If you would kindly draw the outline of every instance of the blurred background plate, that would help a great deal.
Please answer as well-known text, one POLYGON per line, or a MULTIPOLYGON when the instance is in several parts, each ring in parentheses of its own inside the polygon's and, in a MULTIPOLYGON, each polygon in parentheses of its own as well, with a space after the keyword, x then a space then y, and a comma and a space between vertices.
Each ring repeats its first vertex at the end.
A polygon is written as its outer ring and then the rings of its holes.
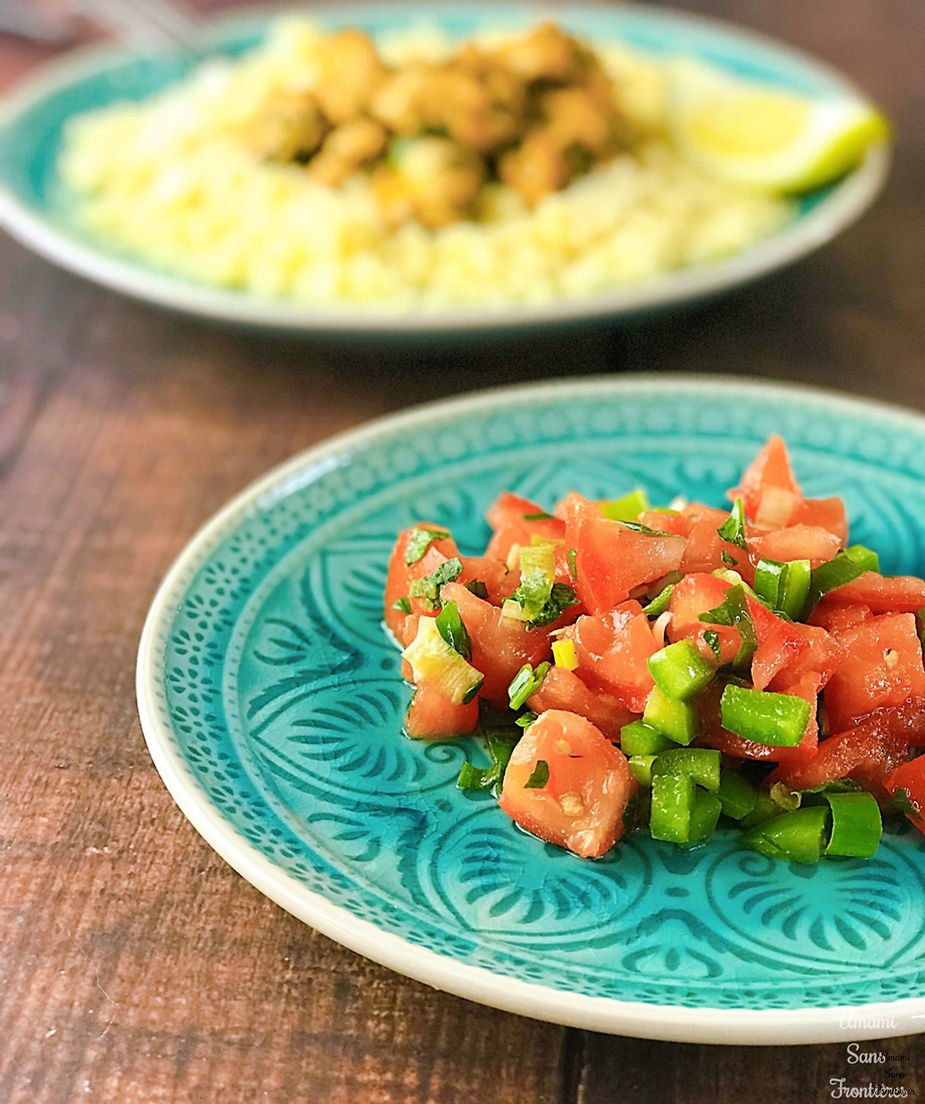
MULTIPOLYGON (((123 257, 77 231, 60 201, 56 168, 64 123, 72 116, 124 98, 137 99, 158 91, 185 74, 196 60, 181 53, 139 57, 116 48, 93 48, 52 63, 18 87, 6 100, 0 142, 0 216, 9 232, 50 259, 90 279, 146 301, 213 320, 294 333, 372 334, 459 333, 511 330, 554 323, 641 316, 687 305, 731 290, 799 259, 827 242, 859 216, 872 201, 885 179, 890 155, 884 146, 873 150, 859 167, 835 185, 802 198, 797 217, 779 232, 729 259, 667 274, 640 285, 535 306, 465 307, 414 313, 353 305, 316 307, 198 285, 123 257)), ((682 13, 643 7, 531 7, 514 4, 405 4, 382 6, 312 6, 307 13, 325 27, 360 26, 375 35, 425 23, 460 38, 486 27, 529 25, 541 16, 557 18, 570 30, 596 42, 616 41, 648 54, 693 56, 739 77, 759 80, 812 97, 858 93, 848 80, 821 63, 783 45, 724 24, 682 13)), ((231 57, 259 43, 271 16, 228 17, 210 24, 199 46, 231 57)))
POLYGON ((642 484, 657 502, 681 493, 716 506, 770 432, 782 433, 809 496, 844 495, 854 538, 880 550, 885 572, 920 572, 925 558, 925 485, 921 477, 925 418, 808 389, 679 376, 659 380, 637 377, 511 388, 426 406, 370 424, 292 460, 241 494, 197 535, 171 570, 149 613, 139 654, 137 688, 143 729, 160 775, 189 820, 233 867, 280 905, 343 945, 418 980, 485 1004, 550 1021, 607 1032, 691 1042, 785 1044, 885 1037, 925 1029, 925 840, 917 831, 885 834, 875 859, 829 861, 814 867, 776 862, 738 847, 734 832, 720 831, 702 849, 686 852, 648 838, 630 837, 599 862, 583 861, 518 831, 487 794, 468 796, 454 787, 459 766, 475 750, 471 740, 414 744, 400 733, 409 691, 400 680, 400 657, 380 627, 387 559, 397 532, 425 516, 450 528, 465 555, 479 552, 487 539, 484 510, 505 487, 548 505, 574 487, 592 497, 613 497, 642 484))

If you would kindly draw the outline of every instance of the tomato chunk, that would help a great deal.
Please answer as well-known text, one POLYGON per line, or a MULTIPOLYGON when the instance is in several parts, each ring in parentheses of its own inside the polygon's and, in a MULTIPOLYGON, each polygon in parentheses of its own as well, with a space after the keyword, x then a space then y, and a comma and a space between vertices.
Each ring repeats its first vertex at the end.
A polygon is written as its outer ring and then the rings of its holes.
POLYGON ((891 612, 914 613, 925 606, 925 580, 915 577, 907 576, 885 577, 873 572, 866 572, 852 582, 830 592, 832 599, 841 602, 864 604, 876 612, 891 612))
POLYGON ((750 552, 755 562, 762 557, 782 562, 804 559, 810 560, 813 568, 834 558, 841 546, 841 540, 826 529, 802 524, 798 524, 783 528, 775 529, 763 534, 749 538, 748 543, 750 552))
POLYGON ((716 661, 715 653, 703 638, 706 631, 715 631, 718 641, 720 665, 727 665, 734 660, 741 646, 741 637, 736 627, 715 625, 700 621, 700 615, 720 606, 732 584, 722 579, 706 573, 692 573, 681 580, 673 590, 669 603, 671 619, 667 629, 667 636, 672 643, 684 638, 691 639, 706 658, 716 661))
POLYGON ((837 732, 848 727, 855 720, 884 705, 897 705, 912 695, 925 695, 925 670, 914 616, 910 613, 880 615, 837 634, 837 640, 845 652, 823 693, 830 729, 837 732))
POLYGON ((444 601, 455 601, 461 618, 470 636, 472 649, 470 663, 485 676, 479 696, 486 701, 506 705, 508 701, 508 686, 516 673, 526 662, 535 665, 548 657, 550 650, 548 631, 544 628, 528 629, 523 622, 502 616, 501 609, 474 595, 464 586, 454 582, 445 585, 441 591, 444 601))
POLYGON ((405 732, 414 739, 443 739, 469 734, 476 728, 479 718, 479 706, 477 698, 466 704, 453 704, 437 690, 423 680, 417 685, 405 719, 405 732))
POLYGON ((638 602, 628 601, 600 616, 584 615, 562 633, 562 637, 574 640, 579 662, 578 669, 590 685, 606 690, 630 711, 641 715, 647 697, 654 685, 647 661, 659 648, 649 621, 638 602))
POLYGON ((409 566, 405 561, 408 540, 415 528, 446 532, 444 527, 428 522, 419 522, 416 526, 405 530, 399 534, 390 557, 384 596, 384 618, 387 626, 399 640, 403 639, 402 628, 408 615, 394 608, 394 603, 400 599, 408 598, 414 613, 429 612, 426 605, 419 599, 409 599, 411 582, 430 574, 443 562, 459 555, 455 541, 450 537, 431 542, 423 556, 409 566))
POLYGON ((655 535, 634 530, 619 522, 602 517, 596 504, 574 494, 567 498, 566 548, 575 549, 576 593, 587 610, 592 613, 605 613, 627 599, 636 587, 655 581, 678 569, 686 547, 686 538, 674 535, 655 535))
POLYGON ((925 833, 925 755, 902 764, 888 773, 884 780, 884 787, 892 797, 899 790, 903 790, 907 804, 912 807, 906 811, 907 818, 921 831, 925 833))
POLYGON ((612 741, 619 740, 621 727, 638 717, 609 692, 590 687, 573 671, 557 666, 549 670, 541 686, 527 702, 528 708, 538 714, 553 709, 575 713, 591 722, 612 741))
POLYGON ((583 857, 602 857, 620 838, 623 831, 623 812, 635 787, 625 758, 596 727, 584 718, 562 710, 548 710, 528 727, 514 750, 506 771, 499 803, 502 809, 520 825, 542 839, 566 848, 583 857), (546 764, 548 777, 543 785, 526 785, 534 778, 541 762, 546 764))
POLYGON ((534 535, 547 539, 562 540, 565 534, 565 524, 562 519, 542 516, 546 513, 541 507, 527 499, 508 492, 503 492, 487 512, 486 518, 494 533, 486 550, 486 556, 506 563, 514 545, 530 545, 534 535))
POLYGON ((743 474, 739 486, 727 492, 731 500, 742 497, 746 516, 763 525, 774 528, 788 524, 793 513, 804 499, 793 472, 786 446, 780 436, 772 435, 743 474))

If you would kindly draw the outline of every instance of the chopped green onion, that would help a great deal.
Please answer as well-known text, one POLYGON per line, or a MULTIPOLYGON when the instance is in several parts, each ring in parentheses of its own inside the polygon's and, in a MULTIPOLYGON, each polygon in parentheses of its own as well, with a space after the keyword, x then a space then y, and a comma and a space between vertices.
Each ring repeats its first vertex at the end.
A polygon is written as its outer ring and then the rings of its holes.
POLYGON ((523 519, 528 521, 551 520, 555 519, 553 515, 544 511, 539 511, 532 513, 527 513, 523 515, 523 519))
POLYGON ((776 782, 770 788, 770 796, 773 802, 781 809, 788 812, 796 809, 800 807, 802 802, 802 792, 793 790, 782 782, 776 782))
POLYGON ((488 600, 488 591, 484 582, 476 579, 464 584, 467 590, 468 590, 477 597, 484 600, 488 600))
POLYGON ((723 727, 731 732, 755 743, 776 747, 795 747, 802 741, 812 709, 809 702, 797 696, 750 689, 730 683, 725 687, 721 699, 721 718, 723 727))
POLYGON ((866 572, 879 570, 879 559, 876 553, 862 545, 855 545, 839 553, 831 560, 812 570, 807 602, 802 613, 802 619, 806 619, 823 596, 853 581, 866 572))
POLYGON ((471 640, 468 632, 460 616, 456 602, 451 601, 444 604, 436 619, 437 628, 444 640, 458 653, 468 660, 471 656, 471 640))
POLYGON ((652 771, 653 765, 658 757, 653 754, 639 754, 630 757, 628 763, 630 772, 638 783, 642 786, 648 787, 652 785, 652 771))
POLYGON ((410 531, 405 550, 405 566, 410 566, 422 558, 433 541, 446 539, 450 537, 449 531, 423 528, 415 528, 410 531))
POLYGON ((638 488, 621 498, 601 503, 601 512, 604 517, 614 520, 625 522, 635 522, 641 514, 651 508, 645 490, 638 488))
POLYGON ((712 792, 718 791, 721 778, 721 756, 718 750, 703 748, 677 747, 657 754, 652 769, 653 777, 663 774, 685 774, 692 778, 695 783, 712 792))
POLYGON ((488 768, 479 768, 466 761, 462 766, 456 784, 459 789, 465 791, 491 790, 502 783, 506 768, 518 738, 515 734, 493 731, 488 731, 485 735, 486 750, 492 763, 488 768))
POLYGON ((717 825, 722 809, 722 803, 717 795, 698 789, 695 793, 694 802, 691 812, 689 824, 689 837, 686 846, 694 846, 705 842, 713 833, 717 825))
POLYGON ((733 819, 741 821, 754 810, 757 798, 756 789, 745 779, 741 775, 729 770, 723 770, 717 795, 721 803, 723 814, 733 819))
POLYGON ((873 856, 877 850, 882 832, 882 821, 879 807, 875 798, 867 792, 842 793, 826 792, 824 796, 830 808, 832 817, 831 835, 825 850, 826 855, 866 858, 873 856))
POLYGON ((669 699, 656 685, 647 698, 642 720, 669 738, 675 743, 686 745, 690 744, 700 730, 697 712, 690 703, 669 699))
POLYGON ((396 610, 405 614, 410 614, 412 611, 410 600, 407 596, 397 599, 392 605, 392 609, 396 610))
POLYGON ((555 544, 546 542, 520 548, 521 582, 506 604, 510 603, 519 605, 522 613, 521 619, 531 627, 546 625, 557 619, 565 609, 578 603, 573 589, 565 584, 555 583, 555 544))
POLYGON ((698 616, 701 622, 735 627, 739 633, 741 643, 740 648, 732 663, 735 668, 742 668, 749 663, 757 647, 757 633, 747 603, 745 586, 740 582, 731 587, 721 605, 698 616))
POLYGON ((657 687, 670 699, 687 701, 706 687, 715 676, 715 667, 705 659, 690 640, 683 639, 664 647, 648 658, 648 667, 657 687))
POLYGON ((538 664, 535 670, 529 663, 522 666, 509 685, 508 692, 510 708, 515 710, 521 708, 532 695, 541 685, 551 665, 548 661, 538 664))
POLYGON ((740 838, 743 845, 772 858, 805 863, 817 863, 822 854, 827 828, 829 813, 824 806, 812 806, 798 809, 767 820, 750 829, 740 838))
POLYGON ((877 552, 863 545, 858 544, 848 547, 843 554, 862 569, 862 573, 868 571, 878 573, 880 572, 880 566, 879 557, 877 552))
POLYGON ((805 606, 811 583, 811 566, 809 560, 796 560, 785 563, 762 558, 756 568, 754 588, 757 595, 775 611, 793 620, 798 618, 805 606))
POLYGON ((527 711, 516 718, 514 723, 520 727, 525 729, 537 719, 537 714, 531 711, 527 711))
POLYGON ((463 568, 460 560, 455 557, 440 564, 431 574, 412 581, 410 587, 410 596, 421 598, 423 602, 433 608, 438 608, 440 601, 440 589, 447 583, 454 581, 462 572, 463 568))
POLYGON ((667 774, 652 775, 650 833, 653 838, 678 843, 686 843, 690 840, 691 816, 695 802, 696 788, 694 781, 688 774, 667 774))
POLYGON ((467 662, 442 636, 437 626, 435 617, 421 617, 415 638, 400 654, 412 666, 417 683, 425 679, 431 682, 436 690, 454 704, 465 704, 471 701, 479 691, 484 680, 483 674, 467 662))
POLYGON ((656 617, 662 614, 668 608, 672 592, 673 592, 677 583, 670 583, 662 589, 660 593, 645 606, 642 611, 647 617, 656 617))
POLYGON ((718 535, 723 539, 747 551, 748 547, 745 532, 745 521, 744 506, 742 498, 736 498, 728 519, 717 530, 718 535))
POLYGON ((757 791, 756 799, 752 810, 743 818, 742 827, 747 829, 792 810, 792 808, 786 809, 776 802, 774 795, 767 789, 763 788, 757 791))
POLYGON ((524 785, 524 788, 541 789, 545 787, 549 779, 549 770, 548 763, 543 760, 537 760, 535 767, 530 777, 524 785))
POLYGON ((574 641, 570 639, 555 640, 552 645, 552 652, 555 665, 568 670, 575 670, 579 665, 579 661, 576 647, 574 641))
POLYGON ((706 644, 710 647, 719 663, 722 655, 720 638, 718 633, 714 630, 705 630, 703 634, 703 638, 706 644))
POLYGON ((620 747, 624 754, 628 756, 640 755, 644 756, 653 755, 659 752, 675 746, 675 743, 656 729, 642 721, 634 721, 622 727, 621 732, 620 747))

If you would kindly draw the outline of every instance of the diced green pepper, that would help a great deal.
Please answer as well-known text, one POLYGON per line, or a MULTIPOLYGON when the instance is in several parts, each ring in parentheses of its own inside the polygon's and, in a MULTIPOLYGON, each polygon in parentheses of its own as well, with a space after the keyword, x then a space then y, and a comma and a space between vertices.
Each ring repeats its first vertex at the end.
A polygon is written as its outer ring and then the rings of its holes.
POLYGON ((699 721, 696 710, 690 703, 669 699, 656 685, 650 693, 647 699, 643 715, 644 722, 662 733, 677 744, 689 745, 696 736, 699 730, 699 721))
POLYGON ((717 792, 720 786, 721 770, 721 757, 719 751, 703 748, 676 747, 657 754, 652 769, 653 776, 664 774, 685 774, 694 779, 695 783, 712 792, 717 792))
POLYGON ((663 774, 653 776, 652 781, 650 832, 653 838, 678 843, 686 843, 690 840, 691 816, 695 802, 696 788, 695 783, 689 775, 679 774, 663 774))
POLYGON ((698 788, 695 793, 694 803, 691 813, 688 846, 696 845, 702 843, 710 837, 716 828, 722 809, 721 801, 717 796, 698 788))
POLYGON ((652 785, 652 771, 653 765, 657 758, 656 754, 638 754, 630 757, 628 763, 630 771, 635 779, 641 786, 648 787, 652 785))
POLYGON ((669 699, 688 701, 707 686, 715 675, 715 666, 702 656, 691 640, 683 639, 664 647, 648 658, 648 666, 656 685, 669 699))
POLYGON ((757 793, 754 787, 740 775, 734 771, 724 770, 721 775, 720 783, 717 795, 722 805, 723 814, 733 819, 741 821, 752 813, 755 808, 757 797, 757 793))
POLYGON ((811 710, 810 702, 797 696, 756 690, 729 683, 725 688, 721 698, 721 718, 723 727, 747 740, 767 746, 782 747, 793 747, 799 745, 806 730, 811 710))
POLYGON ((643 756, 653 755, 668 748, 676 746, 675 742, 671 740, 658 730, 642 721, 634 721, 622 727, 620 745, 624 754, 628 756, 644 755, 643 756))

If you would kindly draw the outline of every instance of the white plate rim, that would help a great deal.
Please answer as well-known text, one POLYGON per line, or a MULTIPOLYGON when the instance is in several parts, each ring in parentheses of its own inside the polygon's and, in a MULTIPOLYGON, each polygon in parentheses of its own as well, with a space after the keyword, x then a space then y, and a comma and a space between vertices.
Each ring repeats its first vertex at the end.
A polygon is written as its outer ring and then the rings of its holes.
POLYGON ((489 389, 421 405, 369 422, 330 438, 282 463, 241 491, 198 530, 169 569, 155 595, 144 624, 136 664, 136 695, 143 734, 154 765, 177 805, 196 830, 231 867, 282 908, 341 945, 400 974, 477 1003, 551 1023, 612 1034, 679 1042, 722 1044, 787 1045, 878 1039, 925 1031, 925 996, 865 1004, 803 1009, 729 1009, 650 1004, 570 993, 496 974, 408 942, 331 903, 277 867, 223 819, 194 780, 171 742, 170 732, 159 711, 154 674, 160 641, 199 560, 268 494, 311 464, 428 422, 430 418, 472 413, 504 401, 541 400, 556 396, 665 391, 689 385, 720 395, 735 387, 791 401, 803 395, 855 413, 872 410, 922 430, 925 417, 892 404, 800 384, 777 384, 724 375, 702 376, 691 373, 653 377, 642 374, 562 380, 489 389))
MULTIPOLYGON (((743 251, 718 262, 676 270, 644 284, 536 305, 518 304, 498 308, 460 307, 393 312, 386 308, 356 304, 314 306, 201 285, 143 267, 143 263, 112 255, 67 233, 18 198, 6 181, 0 179, 0 225, 15 239, 53 263, 109 289, 156 306, 217 322, 291 333, 321 333, 401 335, 478 332, 586 322, 590 320, 643 315, 697 303, 752 282, 796 262, 832 240, 865 212, 884 186, 891 162, 891 148, 885 143, 870 150, 859 167, 849 174, 808 214, 743 251)), ((0 126, 7 127, 44 98, 129 56, 127 49, 105 45, 87 47, 46 64, 4 96, 0 108, 0 126)), ((848 94, 865 95, 847 76, 804 51, 734 24, 666 7, 624 3, 598 4, 585 1, 579 7, 601 11, 633 7, 655 18, 713 28, 718 32, 773 48, 780 56, 811 67, 840 84, 848 94)), ((206 21, 208 35, 225 34, 255 21, 253 9, 206 21)), ((452 0, 437 0, 421 5, 422 15, 458 7, 452 0)), ((308 15, 323 19, 325 12, 343 10, 329 1, 312 8, 308 15)), ((260 12, 268 19, 292 9, 273 6, 260 12)))

